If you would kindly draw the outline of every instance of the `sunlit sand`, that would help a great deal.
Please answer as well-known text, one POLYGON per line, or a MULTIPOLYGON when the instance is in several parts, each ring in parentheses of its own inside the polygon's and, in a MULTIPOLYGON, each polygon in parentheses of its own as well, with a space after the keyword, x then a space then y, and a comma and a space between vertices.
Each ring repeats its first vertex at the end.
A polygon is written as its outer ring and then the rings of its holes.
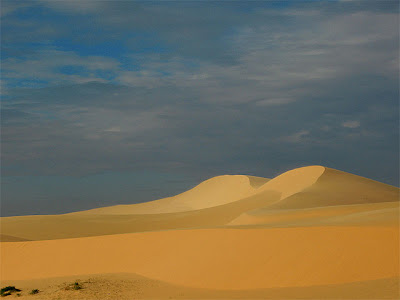
POLYGON ((30 297, 26 291, 36 288, 41 290, 41 299, 130 299, 134 298, 181 299, 189 298, 206 299, 252 299, 256 298, 279 299, 305 298, 312 299, 328 298, 337 299, 393 299, 399 297, 399 188, 344 172, 320 166, 310 166, 289 171, 271 179, 240 175, 230 175, 214 177, 179 195, 142 204, 120 205, 61 215, 6 217, 1 219, 1 286, 12 285, 23 289, 22 297, 30 297), (66 284, 79 279, 84 287, 78 291, 69 291, 62 288, 66 284))

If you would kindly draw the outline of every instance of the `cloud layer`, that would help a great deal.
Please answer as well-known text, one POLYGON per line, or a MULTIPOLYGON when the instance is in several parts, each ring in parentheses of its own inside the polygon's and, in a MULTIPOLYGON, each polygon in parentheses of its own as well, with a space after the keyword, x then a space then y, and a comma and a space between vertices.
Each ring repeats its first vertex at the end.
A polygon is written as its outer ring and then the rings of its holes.
MULTIPOLYGON (((223 4, 174 2, 160 3, 89 1, 80 2, 52 1, 25 2, 3 1, 2 68, 3 85, 2 126, 2 175, 12 179, 16 176, 86 176, 103 172, 169 172, 199 179, 226 173, 250 174, 269 177, 291 168, 311 164, 320 164, 394 184, 398 183, 398 15, 395 1, 300 2, 296 1, 234 3, 228 2, 223 4)), ((12 189, 13 183, 5 183, 4 189, 12 189)))

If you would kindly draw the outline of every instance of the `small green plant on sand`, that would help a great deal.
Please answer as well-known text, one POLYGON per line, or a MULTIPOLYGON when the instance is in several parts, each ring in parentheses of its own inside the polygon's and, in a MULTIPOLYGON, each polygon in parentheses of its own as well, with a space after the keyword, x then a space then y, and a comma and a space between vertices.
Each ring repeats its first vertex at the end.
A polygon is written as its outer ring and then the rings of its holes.
POLYGON ((73 282, 75 283, 70 284, 65 287, 65 290, 79 290, 83 288, 81 284, 82 283, 80 283, 77 281, 73 282))
POLYGON ((31 290, 30 294, 33 295, 38 294, 40 291, 38 289, 34 289, 32 290, 31 290))
POLYGON ((83 288, 82 287, 80 283, 78 282, 74 282, 73 287, 74 290, 78 290, 83 288))
POLYGON ((3 288, 0 290, 0 294, 2 298, 3 297, 10 295, 14 292, 20 292, 21 290, 14 287, 16 286, 8 286, 3 288))

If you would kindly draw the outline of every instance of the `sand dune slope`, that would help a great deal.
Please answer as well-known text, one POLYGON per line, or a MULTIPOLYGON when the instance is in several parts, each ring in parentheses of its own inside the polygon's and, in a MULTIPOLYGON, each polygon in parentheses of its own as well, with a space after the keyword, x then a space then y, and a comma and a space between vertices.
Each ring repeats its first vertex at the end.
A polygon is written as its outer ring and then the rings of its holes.
POLYGON ((276 227, 313 226, 332 225, 350 225, 399 226, 399 217, 400 215, 399 202, 385 202, 381 203, 374 203, 317 207, 298 209, 271 209, 269 206, 248 211, 244 213, 229 223, 230 226, 244 226, 257 225, 267 227, 273 226, 276 227))
MULTIPOLYGON (((210 227, 223 226, 247 211, 262 207, 279 200, 279 193, 271 191, 265 191, 246 198, 223 205, 197 210, 173 213, 128 215, 102 214, 75 214, 40 216, 31 216, 9 217, 1 219, 1 231, 3 234, 16 236, 31 240, 40 240, 70 238, 125 233, 190 228, 205 228, 210 227)), ((2 241, 10 241, 8 238, 2 241)))
MULTIPOLYGON (((240 175, 227 175, 212 178, 200 184, 191 190, 173 197, 162 199, 141 204, 125 205, 120 205, 61 215, 25 216, 1 218, 1 232, 6 235, 16 236, 31 240, 55 239, 125 233, 157 230, 219 226, 224 225, 246 211, 267 205, 279 199, 279 194, 273 191, 267 191, 257 194, 257 188, 269 180, 265 178, 240 175)), ((2 241, 11 241, 6 238, 2 241)))
POLYGON ((394 227, 342 227, 331 227, 278 228, 268 229, 209 229, 165 231, 46 241, 1 243, 1 280, 31 279, 89 274, 116 273, 124 272, 137 274, 178 285, 198 288, 239 290, 265 288, 335 284, 399 276, 399 229, 394 227))
MULTIPOLYGON (((386 224, 393 225, 398 224, 398 198, 399 192, 397 188, 355 175, 319 166, 313 166, 291 170, 271 180, 258 177, 244 176, 219 176, 206 181, 191 190, 176 196, 141 204, 113 206, 64 215, 10 217, 1 219, 1 234, 32 240, 56 239, 159 230, 210 227, 229 225, 297 226, 315 226, 331 224, 337 225, 344 224, 386 224), (170 210, 179 211, 166 213, 170 210)), ((3 241, 12 241, 6 237, 3 241)))
POLYGON ((217 290, 194 288, 169 284, 165 282, 140 276, 136 274, 117 273, 115 274, 96 274, 61 277, 45 279, 10 281, 4 281, 4 285, 15 285, 22 290, 20 299, 33 299, 29 292, 33 289, 40 289, 40 299, 59 300, 63 299, 108 300, 157 299, 269 299, 353 299, 398 299, 400 294, 399 290, 400 278, 396 277, 340 284, 311 286, 244 290, 217 290), (66 290, 66 287, 76 281, 80 282, 83 288, 79 290, 66 290))
POLYGON ((4 234, 0 234, 0 241, 5 242, 15 242, 24 241, 28 241, 28 239, 23 238, 15 236, 8 235, 4 234))
POLYGON ((399 222, 399 189, 395 187, 345 172, 319 166, 311 166, 297 169, 287 172, 271 180, 257 190, 274 190, 281 193, 280 199, 264 207, 246 212, 230 223, 230 225, 243 225, 288 226, 304 226, 352 224, 389 225, 397 226, 399 222))
POLYGON ((389 202, 399 201, 399 190, 398 188, 359 176, 333 169, 317 166, 296 169, 285 173, 275 178, 264 185, 259 189, 270 189, 269 186, 275 187, 277 180, 282 191, 282 196, 279 202, 274 203, 270 208, 291 209, 326 206, 372 203, 389 202), (307 186, 299 184, 298 181, 305 181, 306 179, 310 182, 315 179, 315 181, 307 186), (296 189, 293 193, 293 188, 300 185, 302 189, 296 189), (293 176, 289 177, 294 172, 293 176))
POLYGON ((326 168, 321 166, 309 166, 291 170, 284 173, 278 176, 267 182, 263 185, 259 187, 258 192, 269 190, 272 190, 281 193, 281 200, 286 198, 292 195, 302 191, 307 188, 313 185, 322 175, 326 170, 326 168))
POLYGON ((119 205, 94 209, 77 213, 82 214, 115 214, 119 215, 128 214, 150 214, 167 213, 189 211, 207 208, 221 205, 236 201, 246 197, 254 193, 259 186, 267 182, 269 179, 259 177, 240 175, 224 175, 211 178, 201 183, 192 189, 175 196, 139 204, 127 205, 119 205))

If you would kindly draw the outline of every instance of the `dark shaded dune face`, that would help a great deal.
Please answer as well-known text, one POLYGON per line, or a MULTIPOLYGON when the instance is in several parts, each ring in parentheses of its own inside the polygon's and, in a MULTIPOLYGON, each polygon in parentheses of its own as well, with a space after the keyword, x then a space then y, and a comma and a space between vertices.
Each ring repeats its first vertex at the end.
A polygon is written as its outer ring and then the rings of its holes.
POLYGON ((250 179, 249 180, 251 187, 255 188, 256 189, 260 187, 269 181, 271 180, 266 178, 261 177, 251 176, 246 176, 250 179))
POLYGON ((291 170, 284 173, 272 179, 258 188, 257 193, 264 191, 270 190, 279 192, 281 194, 280 199, 284 199, 290 196, 302 191, 308 187, 314 184, 318 179, 325 171, 325 167, 316 165, 313 166, 303 167, 291 170))
POLYGON ((232 226, 284 227, 309 226, 323 226, 327 225, 344 226, 391 226, 398 227, 400 213, 399 206, 400 202, 382 202, 380 203, 357 204, 349 205, 339 205, 297 209, 270 209, 268 206, 263 208, 249 211, 243 214, 229 223, 232 226))
POLYGON ((318 179, 314 184, 295 194, 288 197, 269 206, 270 209, 293 209, 319 207, 341 205, 362 204, 373 203, 392 202, 399 201, 399 189, 395 187, 362 177, 330 168, 326 168, 324 173, 318 179))
POLYGON ((0 242, 13 242, 28 241, 28 239, 23 238, 15 236, 8 235, 2 234, 0 234, 0 242))

